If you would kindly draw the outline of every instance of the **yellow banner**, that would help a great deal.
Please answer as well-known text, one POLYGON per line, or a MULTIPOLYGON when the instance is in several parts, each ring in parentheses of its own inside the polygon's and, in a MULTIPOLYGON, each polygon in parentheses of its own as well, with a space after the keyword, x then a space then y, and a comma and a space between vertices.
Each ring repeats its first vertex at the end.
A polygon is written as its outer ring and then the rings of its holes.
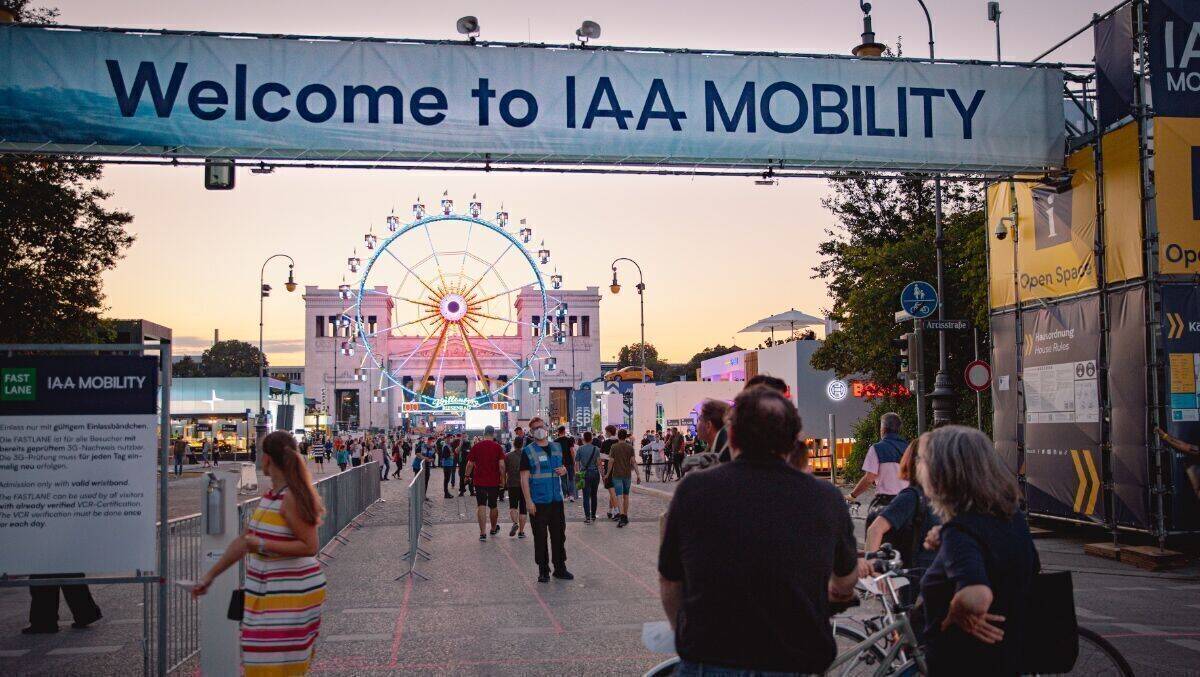
POLYGON ((1154 118, 1155 154, 1156 210, 1159 239, 1159 268, 1163 274, 1200 274, 1200 118, 1154 118))
POLYGON ((1070 295, 1097 288, 1094 255, 1096 216, 1095 175, 1092 149, 1087 148, 1073 154, 1067 158, 1067 169, 1071 171, 1070 183, 1057 186, 1016 182, 989 186, 987 196, 991 306, 995 308, 1014 305, 1014 296, 1012 223, 1005 240, 997 240, 994 235, 997 225, 1003 217, 1012 213, 1015 192, 1017 243, 1017 279, 1021 301, 1070 295))
POLYGON ((1130 123, 1106 134, 1102 141, 1102 154, 1104 183, 1105 259, 1107 280, 1111 283, 1141 277, 1144 269, 1143 262, 1140 177, 1138 158, 1137 124, 1130 123))

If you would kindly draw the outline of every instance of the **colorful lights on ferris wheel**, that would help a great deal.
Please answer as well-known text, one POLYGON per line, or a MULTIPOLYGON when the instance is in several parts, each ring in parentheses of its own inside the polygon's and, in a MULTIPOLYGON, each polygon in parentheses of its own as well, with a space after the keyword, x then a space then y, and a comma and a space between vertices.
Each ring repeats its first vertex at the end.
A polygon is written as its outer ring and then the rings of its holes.
POLYGON ((469 213, 474 218, 479 218, 482 211, 482 203, 478 201, 476 195, 473 193, 472 200, 469 205, 469 213))
POLYGON ((413 204, 412 209, 414 219, 419 220, 425 217, 426 212, 425 205, 420 201, 420 197, 418 197, 416 202, 413 204))
POLYGON ((399 226, 399 219, 394 213, 394 209, 386 218, 386 222, 389 232, 396 232, 399 226))
POLYGON ((361 266, 361 259, 357 256, 356 249, 355 249, 351 257, 347 258, 347 262, 350 272, 357 272, 359 267, 361 266))
POLYGON ((546 248, 544 240, 541 241, 540 247, 537 253, 541 264, 545 265, 549 262, 550 254, 550 250, 546 248))
POLYGON ((521 219, 520 223, 522 227, 519 232, 520 237, 523 243, 527 244, 531 241, 532 231, 526 224, 526 219, 521 219))
POLYGON ((448 197, 448 191, 445 191, 441 200, 441 207, 443 214, 447 216, 451 214, 453 207, 453 200, 448 197))

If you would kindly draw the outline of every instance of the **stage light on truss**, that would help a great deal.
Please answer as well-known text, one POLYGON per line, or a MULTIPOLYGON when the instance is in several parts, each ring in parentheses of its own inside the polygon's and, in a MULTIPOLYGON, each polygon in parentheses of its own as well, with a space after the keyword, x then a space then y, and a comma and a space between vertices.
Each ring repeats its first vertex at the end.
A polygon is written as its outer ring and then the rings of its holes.
POLYGON ((523 243, 527 244, 531 241, 532 231, 526 224, 526 219, 521 219, 520 224, 521 222, 522 227, 519 232, 521 239, 523 243))
POLYGON ((557 368, 557 359, 552 356, 545 359, 546 371, 555 371, 557 368))
POLYGON ((419 220, 424 218, 426 212, 425 205, 421 202, 419 196, 416 201, 413 205, 412 208, 414 219, 419 220))
POLYGON ((445 191, 441 200, 441 208, 444 215, 450 215, 452 211, 453 207, 453 200, 448 197, 448 191, 445 191))
POLYGON ((368 232, 368 233, 364 235, 364 241, 365 245, 368 250, 373 250, 377 243, 377 237, 372 232, 368 232))
POLYGON ((399 226, 399 218, 395 215, 393 210, 386 218, 386 222, 389 232, 396 232, 399 226))
POLYGON ((503 205, 501 205, 501 210, 496 213, 496 220, 497 224, 502 228, 506 228, 508 224, 509 220, 509 216, 508 212, 503 209, 503 205))
POLYGON ((350 272, 356 272, 361 264, 361 259, 357 255, 355 250, 352 256, 347 259, 347 262, 350 272))
POLYGON ((550 256, 550 250, 546 248, 543 240, 538 251, 538 255, 540 263, 544 265, 548 263, 550 256))
POLYGON ((561 289, 563 279, 561 274, 555 272, 551 277, 552 288, 556 290, 561 289))
POLYGON ((469 207, 469 211, 471 216, 478 219, 482 211, 482 203, 476 199, 476 195, 473 195, 469 207))

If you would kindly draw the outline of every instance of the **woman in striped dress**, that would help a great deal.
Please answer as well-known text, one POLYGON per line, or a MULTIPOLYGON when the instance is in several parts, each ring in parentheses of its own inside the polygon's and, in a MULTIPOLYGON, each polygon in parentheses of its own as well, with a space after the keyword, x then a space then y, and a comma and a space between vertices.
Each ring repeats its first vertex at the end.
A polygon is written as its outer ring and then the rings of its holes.
POLYGON ((241 632, 242 660, 246 677, 302 675, 307 673, 319 630, 321 609, 325 594, 325 579, 320 563, 314 558, 319 549, 317 527, 324 509, 292 434, 277 430, 263 439, 263 471, 272 479, 272 489, 263 495, 244 533, 230 545, 223 556, 196 586, 193 595, 203 595, 215 578, 242 558, 246 558, 245 603, 241 632))

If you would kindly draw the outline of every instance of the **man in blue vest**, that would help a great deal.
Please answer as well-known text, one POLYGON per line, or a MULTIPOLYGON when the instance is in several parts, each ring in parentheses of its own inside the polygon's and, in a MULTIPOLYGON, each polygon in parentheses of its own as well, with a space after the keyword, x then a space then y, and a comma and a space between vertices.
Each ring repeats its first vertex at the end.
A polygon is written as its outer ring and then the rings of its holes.
POLYGON ((529 424, 529 440, 524 448, 520 468, 521 489, 526 499, 534 538, 535 558, 539 571, 538 583, 549 582, 551 572, 547 541, 548 534, 553 557, 553 577, 565 580, 573 580, 573 575, 565 568, 565 519, 561 478, 566 474, 561 447, 549 438, 549 431, 541 417, 534 417, 529 424))

